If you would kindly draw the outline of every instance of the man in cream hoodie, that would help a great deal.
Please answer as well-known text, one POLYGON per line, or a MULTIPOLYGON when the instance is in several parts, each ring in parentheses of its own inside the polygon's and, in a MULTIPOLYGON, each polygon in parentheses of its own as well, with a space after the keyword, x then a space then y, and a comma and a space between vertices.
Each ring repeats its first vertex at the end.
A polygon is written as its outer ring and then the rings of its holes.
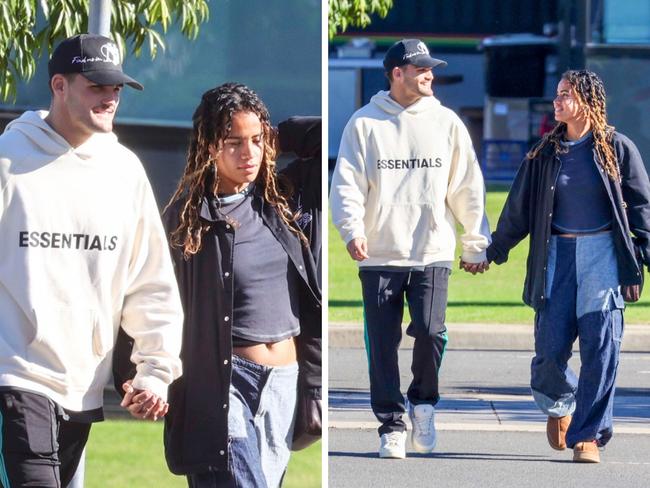
POLYGON ((411 443, 417 452, 431 452, 435 446, 434 405, 439 401, 438 372, 447 340, 445 317, 448 279, 454 259, 456 222, 463 226, 461 267, 473 274, 487 269, 485 250, 489 243, 489 229, 484 210, 484 183, 468 132, 455 113, 441 105, 432 92, 433 68, 447 65, 444 61, 432 58, 425 44, 415 38, 396 42, 386 53, 384 64, 391 91, 377 93, 368 104, 354 114, 344 130, 331 188, 331 208, 333 221, 345 243, 350 256, 359 263, 363 297, 372 409, 380 423, 380 457, 405 458, 406 424, 402 418, 406 407, 399 383, 398 352, 405 297, 409 306, 411 321, 406 332, 415 339, 412 362, 413 379, 408 389, 408 410, 412 425, 411 443))
POLYGON ((135 417, 155 420, 166 413, 167 386, 182 373, 179 358, 182 321, 182 310, 164 231, 148 180, 137 157, 118 142, 111 129, 123 84, 142 89, 140 84, 123 73, 116 45, 109 38, 85 34, 62 41, 49 61, 51 100, 50 111, 28 112, 9 124, 0 141, 0 482, 5 488, 22 486, 65 487, 75 471, 92 423, 103 419, 103 391, 111 373, 111 354, 120 325, 136 341, 131 359, 138 370, 131 383, 126 384, 123 404, 135 417))

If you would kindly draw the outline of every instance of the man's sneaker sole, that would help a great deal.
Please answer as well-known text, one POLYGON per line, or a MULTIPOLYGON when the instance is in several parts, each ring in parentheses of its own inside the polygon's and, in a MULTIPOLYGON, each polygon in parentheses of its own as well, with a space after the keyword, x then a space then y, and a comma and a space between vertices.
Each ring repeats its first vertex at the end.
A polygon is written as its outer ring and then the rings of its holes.
POLYGON ((434 451, 436 446, 436 443, 430 446, 422 446, 417 443, 414 439, 412 435, 411 436, 411 444, 414 451, 418 453, 425 454, 430 453, 434 451))
POLYGON ((403 459, 406 457, 406 453, 400 454, 400 453, 380 452, 379 453, 379 458, 386 459, 403 459))

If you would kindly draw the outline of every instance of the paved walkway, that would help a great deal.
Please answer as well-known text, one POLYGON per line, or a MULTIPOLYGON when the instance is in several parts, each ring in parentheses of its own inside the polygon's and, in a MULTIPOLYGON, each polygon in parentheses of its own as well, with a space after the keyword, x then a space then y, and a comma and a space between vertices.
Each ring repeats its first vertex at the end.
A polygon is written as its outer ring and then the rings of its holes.
MULTIPOLYGON (((544 432, 546 419, 533 402, 529 386, 530 362, 534 353, 530 351, 469 349, 452 349, 446 353, 441 372, 441 399, 436 408, 436 424, 440 430, 462 430, 544 432)), ((359 348, 330 348, 329 379, 329 427, 335 429, 377 429, 377 423, 371 411, 365 351, 359 348)), ((614 408, 616 433, 650 435, 650 353, 626 352, 621 357, 614 408)), ((403 348, 399 355, 401 390, 405 391, 411 379, 410 367, 411 351, 403 348)), ((577 353, 568 362, 575 372, 581 367, 577 353)))
MULTIPOLYGON (((377 423, 370 409, 366 359, 363 347, 329 347, 329 408, 329 487, 433 487, 440 488, 476 487, 491 488, 530 486, 549 488, 561 486, 601 486, 633 488, 646 488, 650 475, 650 352, 626 352, 622 354, 614 407, 614 438, 603 453, 601 465, 576 465, 571 462, 572 451, 554 451, 547 444, 545 433, 546 418, 533 403, 529 386, 530 362, 534 353, 521 344, 509 342, 509 351, 503 346, 505 333, 500 336, 493 337, 487 336, 477 342, 478 334, 462 348, 452 349, 446 353, 441 372, 441 399, 436 408, 436 428, 439 432, 437 449, 431 454, 415 454, 407 443, 407 459, 400 461, 378 459, 377 423), (485 348, 490 344, 499 345, 501 350, 485 348)), ((403 347, 399 353, 401 390, 405 391, 410 380, 411 351, 403 347)), ((470 328, 450 326, 451 344, 459 340, 453 334, 455 327, 460 336, 470 328)), ((573 369, 579 368, 578 354, 569 361, 573 369)), ((529 327, 521 326, 523 333, 532 332, 529 327)))

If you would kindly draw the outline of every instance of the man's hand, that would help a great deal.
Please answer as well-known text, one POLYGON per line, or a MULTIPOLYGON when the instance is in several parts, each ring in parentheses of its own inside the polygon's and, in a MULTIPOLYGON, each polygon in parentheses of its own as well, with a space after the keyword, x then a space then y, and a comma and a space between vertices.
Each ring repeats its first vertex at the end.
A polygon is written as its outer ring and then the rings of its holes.
POLYGON ((362 261, 368 258, 367 247, 367 240, 364 238, 355 238, 348 242, 346 247, 352 259, 358 261, 362 261))
POLYGON ((461 257, 459 268, 474 275, 478 273, 482 273, 489 269, 489 265, 488 261, 484 261, 479 263, 470 263, 464 262, 461 257))
POLYGON ((133 380, 128 380, 122 386, 125 392, 124 397, 120 405, 128 410, 134 418, 157 421, 156 420, 164 416, 168 410, 168 403, 163 400, 149 390, 138 390, 133 388, 131 384, 133 380))

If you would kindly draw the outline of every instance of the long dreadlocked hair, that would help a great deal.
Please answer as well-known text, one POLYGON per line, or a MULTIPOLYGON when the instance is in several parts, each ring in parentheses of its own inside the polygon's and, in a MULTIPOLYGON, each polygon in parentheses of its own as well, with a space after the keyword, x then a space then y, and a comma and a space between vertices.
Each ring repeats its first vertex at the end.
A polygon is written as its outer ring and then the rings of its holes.
MULTIPOLYGON (((620 180, 620 175, 612 141, 614 126, 608 124, 606 110, 606 96, 603 82, 595 73, 588 70, 569 70, 562 75, 562 79, 567 81, 571 86, 580 106, 585 110, 585 114, 590 122, 597 162, 604 171, 614 180, 620 180)), ((567 152, 566 148, 562 147, 561 142, 566 134, 566 123, 560 122, 526 155, 529 160, 535 158, 542 148, 549 144, 553 145, 556 153, 567 152)))
POLYGON ((185 260, 200 251, 202 238, 210 225, 200 221, 199 215, 204 195, 216 195, 219 179, 215 158, 210 153, 210 145, 219 152, 230 133, 233 116, 240 112, 249 112, 255 114, 261 122, 264 145, 262 160, 259 173, 256 179, 256 186, 261 189, 265 201, 276 209, 279 216, 292 232, 296 234, 306 246, 307 239, 295 224, 297 216, 291 211, 287 202, 287 188, 281 188, 277 181, 275 157, 276 136, 270 122, 270 118, 267 108, 255 92, 242 84, 234 83, 226 83, 204 93, 193 115, 193 129, 187 156, 187 162, 177 189, 168 204, 167 208, 177 201, 184 199, 184 203, 180 212, 178 227, 172 232, 170 240, 173 247, 182 249, 185 260))

